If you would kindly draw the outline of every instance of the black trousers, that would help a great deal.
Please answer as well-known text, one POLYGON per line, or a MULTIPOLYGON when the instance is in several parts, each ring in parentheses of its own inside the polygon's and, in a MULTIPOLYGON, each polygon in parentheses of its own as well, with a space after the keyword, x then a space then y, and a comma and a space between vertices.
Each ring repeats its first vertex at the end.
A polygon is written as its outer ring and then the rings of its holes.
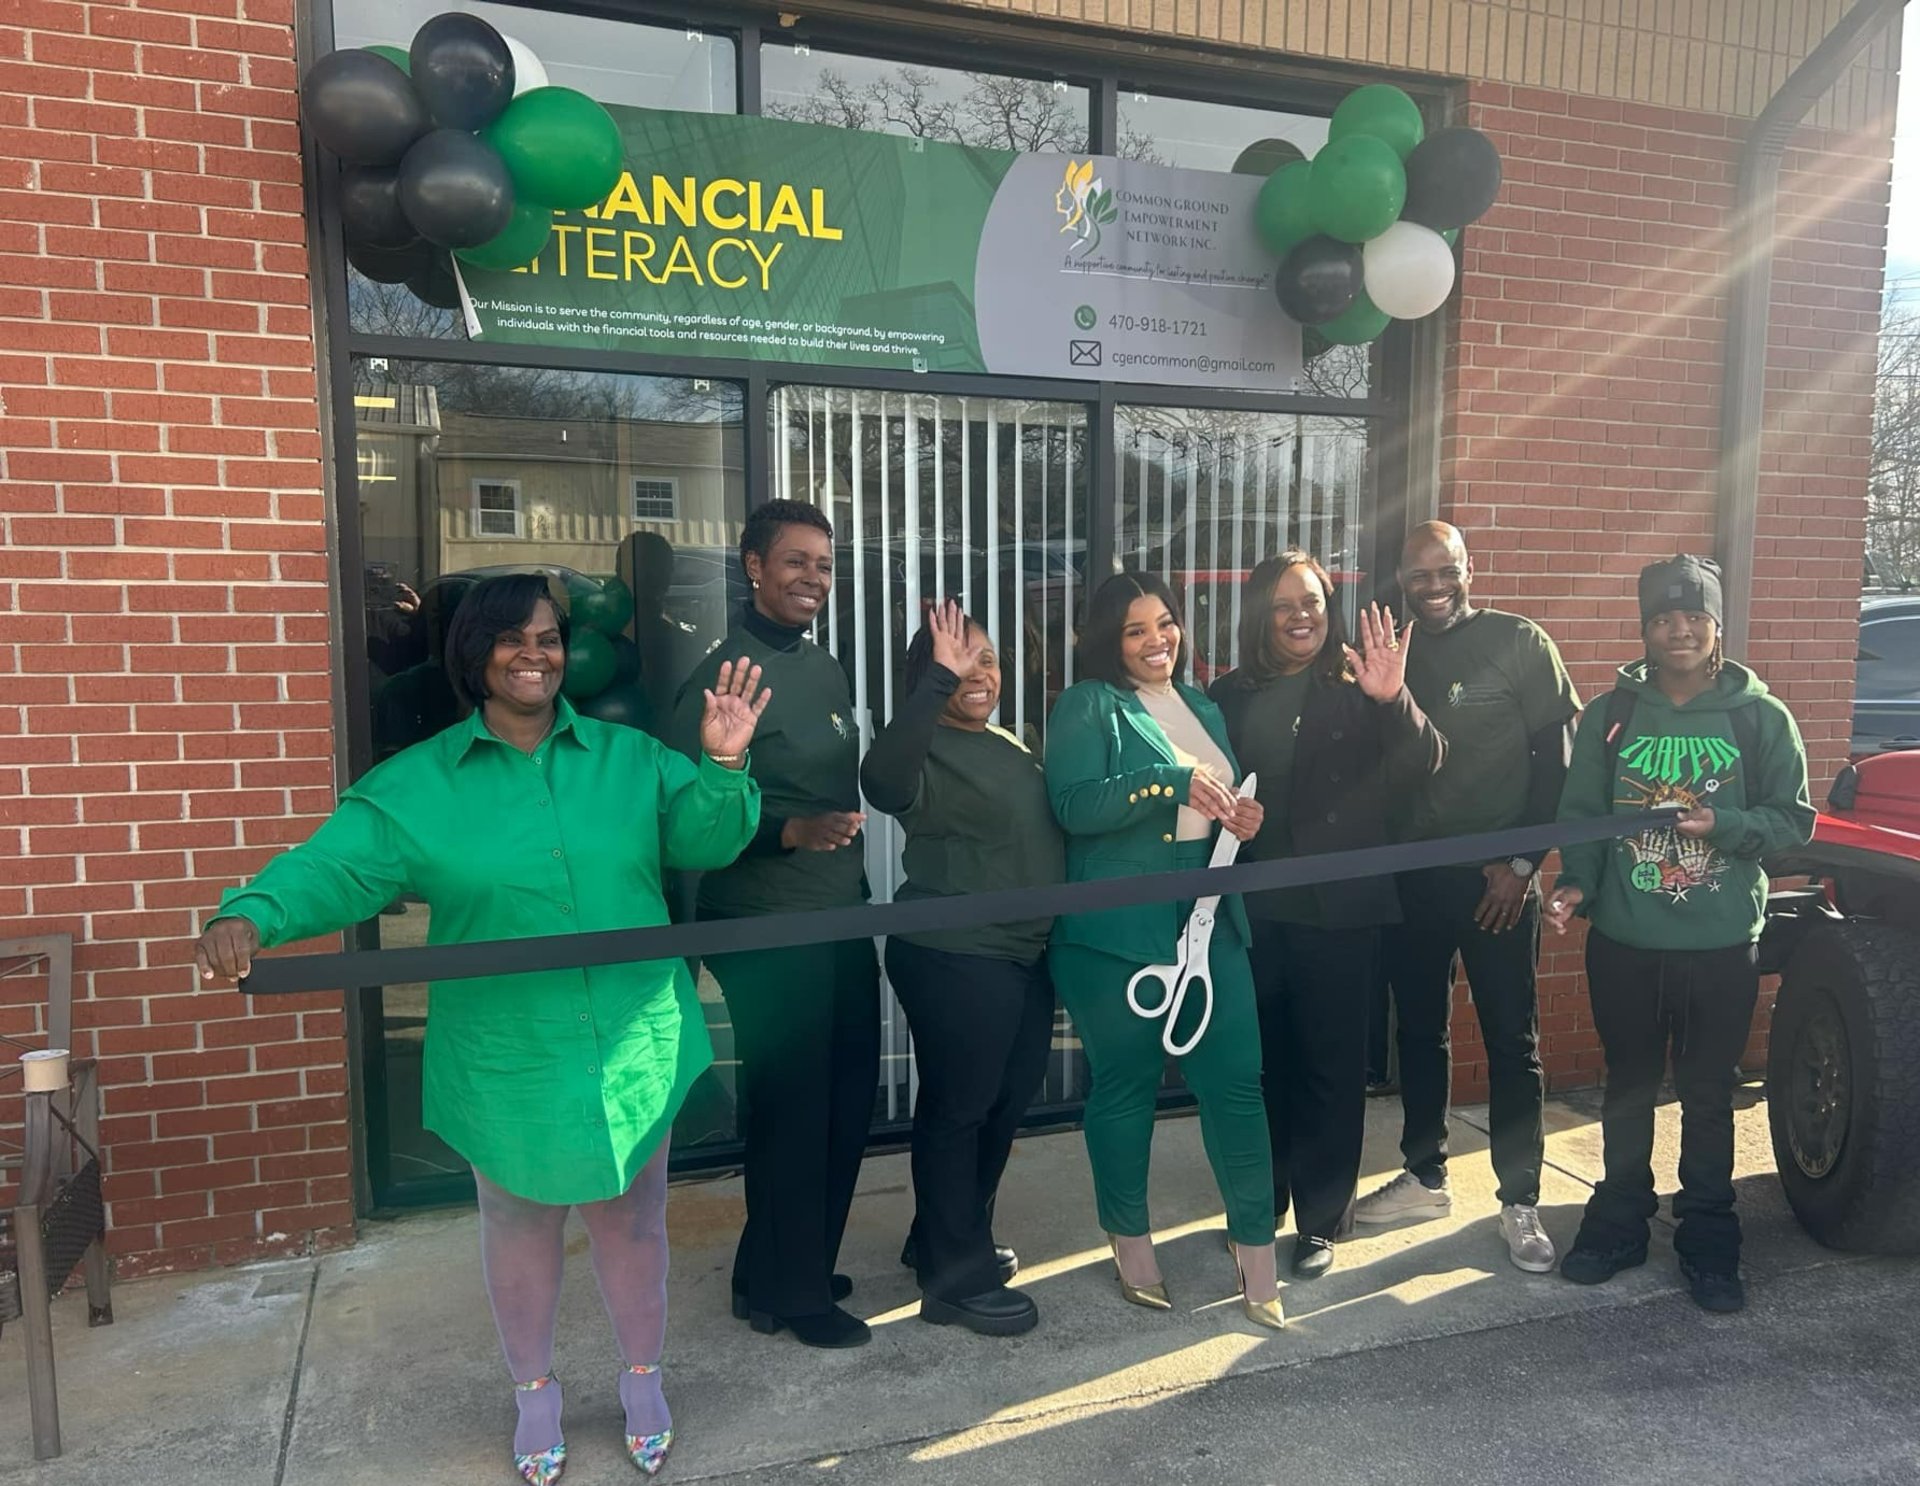
POLYGON ((866 1143, 876 1096, 879 1048, 877 958, 870 938, 838 943, 712 956, 707 961, 726 998, 738 1057, 747 1217, 734 1262, 733 1288, 746 1295, 752 1309, 785 1316, 815 1314, 831 1308, 830 1284, 866 1143))
POLYGON ((1338 1231, 1358 1179, 1364 1135, 1369 997, 1377 956, 1377 931, 1370 929, 1331 930, 1255 919, 1250 951, 1262 1050, 1262 1085, 1271 1142, 1277 1226, 1292 1201, 1297 1235, 1332 1239, 1338 1231))
POLYGON ((1658 1208, 1653 1176, 1654 1110, 1671 1048, 1673 1080, 1681 1105, 1680 1191, 1673 1200, 1676 1252, 1712 1270, 1736 1266, 1742 1241, 1732 1181, 1735 1148, 1732 1097, 1737 1061, 1747 1041, 1760 983, 1753 944, 1699 951, 1651 951, 1620 944, 1595 931, 1587 936, 1586 961, 1594 1020, 1605 1051, 1607 1074, 1603 1102, 1604 1176, 1586 1207, 1579 1241, 1598 1247, 1646 1242, 1649 1221, 1658 1208))
POLYGON ((1464 965, 1489 1062, 1491 1154, 1502 1204, 1537 1205, 1544 1148, 1543 1113, 1544 1082, 1539 1058, 1536 971, 1540 929, 1538 895, 1530 892, 1519 924, 1501 934, 1487 932, 1474 923, 1474 911, 1485 892, 1486 880, 1479 867, 1465 864, 1402 874, 1398 879, 1404 922, 1384 931, 1387 965, 1399 1018, 1400 1081, 1404 1116, 1402 1149, 1406 1167, 1424 1180, 1437 1180, 1446 1170, 1451 1079, 1450 1012, 1456 961, 1464 965))
POLYGON ((991 1224, 994 1200, 1019 1122, 1044 1077, 1054 1018, 1054 995, 1044 956, 1033 964, 944 951, 890 937, 886 951, 887 976, 911 1026, 919 1079, 911 1142, 911 1163, 916 1203, 913 1231, 921 1289, 939 1299, 956 1300, 983 1293, 999 1285, 991 1224))

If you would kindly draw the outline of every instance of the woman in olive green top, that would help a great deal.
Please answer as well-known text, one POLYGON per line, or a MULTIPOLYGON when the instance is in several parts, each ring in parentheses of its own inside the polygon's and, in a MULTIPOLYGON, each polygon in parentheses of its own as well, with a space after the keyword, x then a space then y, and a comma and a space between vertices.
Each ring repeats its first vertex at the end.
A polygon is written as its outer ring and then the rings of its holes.
MULTIPOLYGON (((660 871, 724 866, 754 833, 759 795, 742 762, 767 698, 749 661, 722 665, 701 700, 700 761, 691 763, 636 730, 579 717, 561 696, 568 625, 538 574, 484 580, 461 602, 446 643, 451 684, 471 711, 467 720, 397 754, 354 785, 310 841, 274 859, 250 885, 229 892, 195 948, 203 979, 241 977, 258 949, 331 933, 369 918, 405 891, 427 900, 434 944, 666 924, 660 871)), ((425 1123, 474 1165, 487 1289, 519 1404, 514 1466, 534 1486, 557 1481, 565 1463, 560 1390, 551 1373, 568 1207, 578 1207, 591 1240, 593 1265, 627 1365, 619 1377, 630 1457, 647 1475, 658 1471, 673 1437, 658 1370, 665 1323, 667 1135, 684 1094, 713 1058, 701 1009, 682 961, 664 961, 468 979, 432 989, 425 1048, 425 1123)))
MULTIPOLYGON (((879 1076, 878 965, 871 938, 711 957, 706 961, 726 997, 739 1067, 747 1216, 732 1271, 734 1313, 764 1333, 786 1328, 808 1346, 847 1347, 866 1343, 869 1328, 835 1304, 851 1291, 851 1282, 833 1272, 867 1138, 879 1076)), ((806 637, 832 592, 832 526, 816 506, 778 499, 755 508, 742 531, 741 561, 754 593, 722 643, 684 684, 676 711, 675 735, 691 750, 701 696, 721 655, 744 654, 761 666, 775 699, 760 724, 750 768, 764 796, 760 829, 738 862, 701 880, 698 903, 700 918, 732 918, 857 905, 867 898, 858 776, 859 737, 846 675, 833 656, 806 637)))
MULTIPOLYGON (((919 1076, 911 1144, 916 1216, 902 1260, 919 1271, 922 1319, 991 1335, 1018 1335, 1038 1322, 1031 1298, 1006 1287, 1018 1265, 1011 1249, 996 1249, 991 1229, 994 1198, 1019 1121, 1043 1077, 1053 1021, 1053 994, 1044 959, 1051 918, 889 937, 886 952, 888 978, 910 1021, 919 1076)), ((1057 884, 1064 872, 1064 846, 1049 809, 1042 767, 1020 741, 990 723, 1002 690, 998 658, 986 630, 950 600, 932 610, 907 652, 903 677, 907 698, 875 741, 861 769, 868 801, 901 820, 907 878, 895 900, 1057 884)))
MULTIPOLYGON (((1257 802, 1233 792, 1239 776, 1220 711, 1202 693, 1177 681, 1187 653, 1175 601, 1164 583, 1152 574, 1121 573, 1095 590, 1076 653, 1084 680, 1063 693, 1049 722, 1045 768, 1053 811, 1067 833, 1068 879, 1080 881, 1207 865, 1217 828, 1246 841, 1257 833, 1263 815, 1257 802)), ((1128 1005, 1128 981, 1142 968, 1176 961, 1187 907, 1169 902, 1065 916, 1057 921, 1049 957, 1055 984, 1079 1034, 1093 1075, 1083 1121, 1101 1220, 1108 1231, 1123 1295, 1138 1305, 1169 1307, 1150 1238, 1147 1180, 1156 1098, 1166 1062, 1163 1022, 1135 1015, 1128 1005)), ((1224 1200, 1246 1313, 1257 1325, 1283 1325, 1276 1278, 1273 1173, 1262 1095, 1259 1029, 1247 952, 1250 934, 1240 899, 1222 898, 1210 944, 1213 1014, 1199 1042, 1178 1061, 1198 1104, 1205 1147, 1224 1200)), ((1204 998, 1196 992, 1179 1010, 1174 1039, 1184 1043, 1199 1023, 1204 998)))

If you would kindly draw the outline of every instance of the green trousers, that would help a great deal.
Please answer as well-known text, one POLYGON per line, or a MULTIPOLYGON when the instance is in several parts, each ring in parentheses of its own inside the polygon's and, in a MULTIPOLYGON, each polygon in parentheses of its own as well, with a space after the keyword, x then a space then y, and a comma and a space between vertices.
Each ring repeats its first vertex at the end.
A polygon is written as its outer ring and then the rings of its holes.
MULTIPOLYGON (((1083 1126, 1102 1226, 1113 1235, 1136 1236, 1149 1233, 1148 1174, 1157 1096, 1168 1058, 1162 1043, 1165 1021, 1137 1017, 1127 1005, 1127 983, 1140 964, 1082 946, 1057 944, 1049 950, 1050 969, 1059 998, 1068 1009, 1090 1064, 1092 1086, 1084 1107, 1083 1126)), ((1245 1245, 1272 1243, 1275 1229, 1275 1203, 1270 1145, 1261 1080, 1261 1050, 1255 994, 1247 953, 1227 923, 1216 924, 1210 954, 1215 999, 1211 1020, 1198 1046, 1177 1061, 1185 1083, 1197 1100, 1204 1146, 1223 1200, 1230 1237, 1245 1245)), ((1198 1022, 1204 996, 1190 991, 1176 1031, 1183 1042, 1198 1022)), ((1152 1005, 1164 992, 1150 985, 1142 998, 1152 1005)))

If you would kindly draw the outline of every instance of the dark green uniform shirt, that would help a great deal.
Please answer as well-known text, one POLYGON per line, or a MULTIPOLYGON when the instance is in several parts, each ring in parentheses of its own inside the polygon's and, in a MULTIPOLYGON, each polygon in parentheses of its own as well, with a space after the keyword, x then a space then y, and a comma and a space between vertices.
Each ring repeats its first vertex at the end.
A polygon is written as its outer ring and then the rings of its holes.
POLYGON ((1486 608, 1438 635, 1417 629, 1409 644, 1405 685, 1448 744, 1444 765, 1411 798, 1397 818, 1399 840, 1418 840, 1495 831, 1519 824, 1527 810, 1533 735, 1571 719, 1579 710, 1578 700, 1554 643, 1539 627, 1524 617, 1486 608))
MULTIPOLYGON (((552 736, 529 756, 492 736, 478 714, 394 756, 353 785, 309 841, 273 859, 251 883, 224 895, 219 914, 249 919, 266 948, 330 933, 372 917, 402 893, 419 894, 431 908, 429 943, 441 944, 664 925, 661 867, 694 870, 722 866, 753 836, 759 795, 745 772, 685 759, 637 730, 578 717, 562 698, 552 736)), ((689 1087, 713 1060, 705 1019, 683 960, 462 979, 431 987, 423 1070, 425 1124, 491 1180, 522 1198, 555 1205, 604 1200, 624 1193, 662 1140, 689 1087)))
MULTIPOLYGON (((975 731, 941 725, 938 719, 959 678, 943 666, 930 665, 926 677, 875 741, 861 772, 870 803, 901 821, 906 837, 903 855, 907 878, 895 894, 896 901, 1060 883, 1065 873, 1064 837, 1052 815, 1042 765, 1014 736, 996 727, 975 731)), ((1043 953, 1052 924, 1050 917, 965 929, 902 935, 909 942, 939 950, 1031 964, 1043 953)))
POLYGON ((740 616, 721 642, 696 666, 681 687, 671 736, 688 754, 695 753, 704 691, 714 683, 721 663, 745 656, 762 666, 762 685, 772 690, 771 700, 756 729, 748 765, 762 793, 762 830, 737 862, 701 879, 698 902, 702 917, 738 917, 854 905, 865 900, 864 836, 832 852, 789 850, 778 843, 779 828, 789 818, 859 810, 859 736, 846 674, 832 655, 797 631, 774 625, 751 611, 740 616))
MULTIPOLYGON (((1244 770, 1258 775, 1257 795, 1265 811, 1261 829, 1239 858, 1245 861, 1272 861, 1294 855, 1289 809, 1294 758, 1301 715, 1313 682, 1310 669, 1270 681, 1249 696, 1236 750, 1244 770)), ((1320 917, 1313 888, 1303 885, 1244 895, 1245 908, 1250 918, 1310 925, 1318 924, 1320 917)))

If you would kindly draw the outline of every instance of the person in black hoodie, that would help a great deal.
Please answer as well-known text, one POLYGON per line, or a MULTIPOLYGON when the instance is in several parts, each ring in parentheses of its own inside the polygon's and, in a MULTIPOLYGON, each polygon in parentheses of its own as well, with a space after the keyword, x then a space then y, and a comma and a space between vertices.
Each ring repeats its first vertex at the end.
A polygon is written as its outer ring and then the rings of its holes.
POLYGON ((1577 913, 1590 917, 1586 959, 1593 1015, 1608 1065, 1603 1107, 1604 1171, 1560 1272, 1577 1283, 1596 1284, 1644 1261, 1656 1198, 1651 1167, 1655 1105, 1671 1044, 1674 1085, 1681 1103, 1680 1193, 1674 1198, 1675 1248, 1695 1302, 1711 1312, 1737 1311, 1745 1301, 1738 1268, 1742 1232, 1734 1209, 1732 1087, 1758 994, 1756 955, 1768 888, 1762 857, 1809 841, 1814 823, 1804 749, 1791 713, 1750 670, 1723 657, 1721 572, 1711 560, 1683 555, 1644 568, 1638 583, 1646 657, 1621 668, 1615 692, 1588 711, 1579 730, 1559 814, 1568 820, 1677 804, 1681 814, 1626 838, 1568 847, 1545 914, 1559 934, 1577 913))
MULTIPOLYGON (((1242 861, 1381 846, 1389 842, 1388 805, 1399 783, 1433 774, 1445 760, 1446 744, 1408 693, 1403 680, 1412 629, 1396 634, 1392 613, 1372 604, 1360 614, 1362 648, 1350 648, 1328 573, 1310 554, 1291 548, 1256 565, 1244 588, 1239 643, 1242 666, 1216 681, 1209 694, 1223 712, 1235 754, 1258 777, 1267 812, 1242 861)), ((1297 1279, 1314 1279, 1332 1267, 1332 1242, 1354 1193, 1362 1153, 1370 986, 1376 971, 1378 928, 1401 920, 1395 880, 1387 876, 1246 895, 1263 1060, 1263 1092, 1272 1144, 1277 1226, 1291 1200, 1297 1229, 1291 1269, 1297 1279)))

